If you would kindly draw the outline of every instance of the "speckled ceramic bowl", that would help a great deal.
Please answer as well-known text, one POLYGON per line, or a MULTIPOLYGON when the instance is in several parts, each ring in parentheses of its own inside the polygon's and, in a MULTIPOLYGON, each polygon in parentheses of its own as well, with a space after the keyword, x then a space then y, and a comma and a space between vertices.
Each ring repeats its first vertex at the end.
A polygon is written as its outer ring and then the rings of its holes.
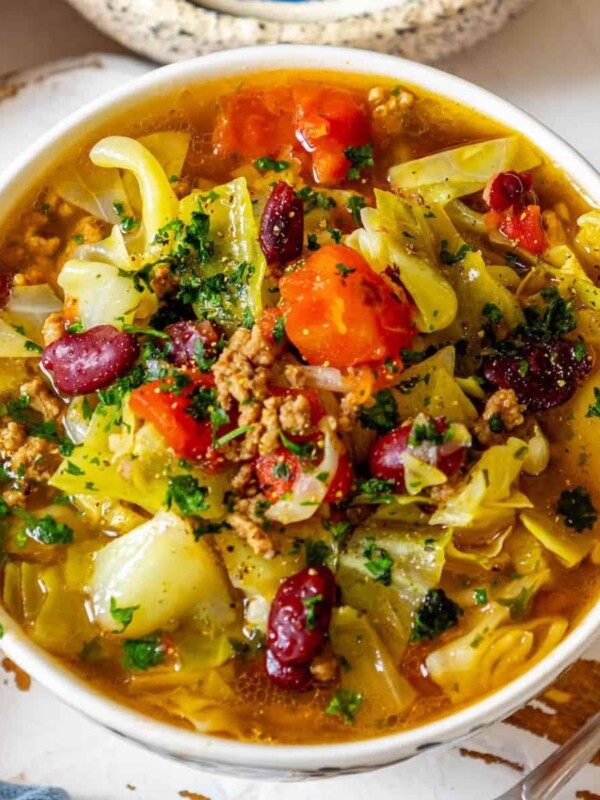
MULTIPOLYGON (((457 712, 417 728, 366 741, 327 745, 278 746, 234 741, 180 729, 137 712, 100 693, 28 639, 13 619, 0 606, 0 622, 6 630, 1 646, 8 656, 65 702, 120 735, 141 744, 151 750, 198 767, 237 776, 294 780, 366 771, 408 759, 429 748, 467 737, 511 714, 550 684, 591 642, 600 631, 600 600, 560 645, 527 672, 493 694, 457 712)), ((136 105, 151 100, 158 102, 171 92, 189 85, 262 70, 293 69, 335 70, 389 77, 460 102, 524 134, 561 167, 595 205, 600 205, 600 175, 576 152, 537 121, 500 98, 465 81, 435 69, 390 56, 347 48, 286 46, 239 49, 166 67, 149 73, 93 101, 44 135, 0 176, 0 214, 7 215, 78 142, 89 138, 97 129, 126 113, 135 115, 136 105)))
POLYGON ((430 62, 472 45, 487 35, 500 29, 509 18, 524 8, 532 0, 150 0, 68 0, 100 29, 126 46, 160 62, 167 63, 233 47, 277 43, 331 44, 358 47, 401 55, 419 61, 430 62))

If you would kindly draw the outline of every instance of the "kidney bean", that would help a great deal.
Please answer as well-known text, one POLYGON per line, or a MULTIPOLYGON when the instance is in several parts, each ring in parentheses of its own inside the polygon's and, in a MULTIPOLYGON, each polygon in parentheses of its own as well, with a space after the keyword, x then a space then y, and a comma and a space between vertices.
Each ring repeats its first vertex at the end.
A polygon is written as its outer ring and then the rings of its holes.
POLYGON ((5 305, 9 298, 12 290, 14 277, 14 272, 2 264, 0 264, 0 309, 5 305))
POLYGON ((200 322, 188 321, 177 322, 166 327, 164 332, 171 337, 171 349, 168 355, 168 359, 177 366, 202 366, 204 361, 208 363, 216 357, 219 334, 210 321, 206 320, 200 322))
POLYGON ((266 258, 269 263, 277 262, 285 264, 299 257, 302 253, 304 234, 304 204, 296 195, 292 187, 280 180, 274 187, 264 209, 260 226, 260 244, 266 258))
POLYGON ((496 174, 489 182, 484 191, 483 197, 490 209, 501 213, 514 205, 520 207, 525 205, 530 201, 526 199, 528 193, 532 186, 533 180, 531 173, 519 173, 511 171, 496 174))
POLYGON ((265 667, 268 678, 274 683, 284 689, 296 691, 305 691, 309 689, 312 682, 312 678, 309 666, 307 664, 299 665, 284 665, 276 658, 270 650, 267 650, 265 661, 265 667))
MULTIPOLYGON (((397 491, 406 492, 403 453, 411 447, 410 438, 413 427, 413 422, 409 421, 398 428, 387 433, 376 440, 370 452, 369 459, 369 471, 374 477, 384 480, 393 480, 397 491)), ((446 453, 441 449, 446 447, 446 443, 439 448, 435 441, 426 440, 415 447, 424 446, 430 451, 431 446, 435 457, 433 465, 449 476, 458 471, 464 462, 466 454, 466 447, 459 447, 446 453)), ((450 427, 448 422, 445 418, 439 417, 431 420, 438 434, 442 434, 450 427)))
POLYGON ((41 363, 44 368, 53 373, 54 383, 59 391, 68 395, 86 394, 104 388, 130 370, 139 354, 139 346, 135 337, 131 334, 122 332, 109 325, 101 325, 79 334, 67 334, 49 345, 42 354, 41 363))
POLYGON ((281 582, 274 599, 269 616, 267 636, 267 647, 271 654, 284 666, 293 665, 297 666, 308 665, 327 637, 332 611, 336 598, 336 588, 335 579, 330 569, 324 565, 306 568, 281 582))
POLYGON ((489 383, 498 388, 513 388, 521 404, 525 404, 530 411, 542 411, 564 404, 572 397, 578 386, 591 368, 591 359, 587 354, 583 358, 573 342, 562 340, 545 343, 526 343, 517 355, 501 355, 490 357, 484 362, 483 371, 484 376, 489 383))

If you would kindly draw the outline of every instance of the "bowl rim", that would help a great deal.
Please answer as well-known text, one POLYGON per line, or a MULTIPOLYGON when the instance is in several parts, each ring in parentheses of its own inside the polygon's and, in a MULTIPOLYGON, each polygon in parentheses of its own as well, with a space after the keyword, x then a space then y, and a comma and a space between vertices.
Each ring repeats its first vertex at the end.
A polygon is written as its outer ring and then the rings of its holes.
MULTIPOLYGON (((147 716, 103 694, 28 639, 4 608, 0 607, 0 621, 6 628, 1 644, 4 653, 65 702, 106 727, 153 750, 205 767, 247 769, 254 772, 282 776, 323 775, 359 771, 391 764, 437 745, 463 738, 505 717, 538 693, 588 647, 600 630, 600 598, 558 646, 522 675, 500 689, 461 710, 424 725, 377 738, 333 744, 277 745, 236 741, 182 729, 147 716)), ((394 56, 347 48, 309 45, 272 45, 225 51, 165 66, 135 79, 89 103, 54 127, 23 153, 0 177, 0 215, 4 219, 77 141, 81 141, 136 104, 141 95, 144 103, 190 84, 237 75, 291 68, 338 71, 392 78, 458 102, 526 135, 554 162, 558 164, 585 195, 600 206, 600 175, 581 155, 539 121, 507 101, 467 81, 439 70, 394 56)))

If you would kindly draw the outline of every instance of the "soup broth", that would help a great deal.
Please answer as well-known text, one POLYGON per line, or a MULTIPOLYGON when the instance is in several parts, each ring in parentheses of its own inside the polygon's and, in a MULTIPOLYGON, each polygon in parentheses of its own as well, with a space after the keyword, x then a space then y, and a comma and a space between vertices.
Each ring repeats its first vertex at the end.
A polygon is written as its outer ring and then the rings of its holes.
POLYGON ((595 355, 600 338, 600 213, 542 153, 522 136, 456 103, 377 77, 280 70, 190 87, 112 120, 50 171, 29 201, 4 221, 0 247, 0 598, 9 620, 90 683, 128 705, 177 725, 239 740, 297 744, 347 741, 390 734, 452 713, 510 682, 557 646, 598 598, 598 548, 600 387, 595 355))

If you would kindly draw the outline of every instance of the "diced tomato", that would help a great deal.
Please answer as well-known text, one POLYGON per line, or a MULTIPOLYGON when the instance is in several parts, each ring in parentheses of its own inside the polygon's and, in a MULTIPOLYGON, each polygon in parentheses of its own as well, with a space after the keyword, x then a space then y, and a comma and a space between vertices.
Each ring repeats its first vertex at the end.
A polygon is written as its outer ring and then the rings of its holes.
POLYGON ((268 307, 264 309, 258 321, 259 327, 264 337, 272 344, 278 344, 275 339, 275 327, 283 315, 283 310, 280 305, 275 307, 268 307))
POLYGON ((281 447, 273 453, 257 458, 255 466, 257 476, 260 487, 267 499, 274 504, 286 494, 292 491, 294 483, 303 468, 299 457, 291 454, 285 447, 281 447))
POLYGON ((403 347, 409 347, 414 333, 412 305, 398 297, 384 279, 373 271, 363 256, 345 245, 329 245, 320 249, 294 271, 283 276, 279 283, 288 337, 310 364, 331 366, 340 368, 379 362, 397 357, 403 347))
MULTIPOLYGON (((255 468, 260 488, 268 500, 273 504, 277 502, 286 494, 292 491, 296 480, 303 470, 307 468, 307 463, 298 456, 291 453, 285 448, 281 447, 272 454, 258 457, 255 464, 255 468)), ((338 468, 325 497, 323 502, 330 503, 338 503, 349 494, 354 478, 351 460, 347 454, 343 453, 340 457, 338 468)))
POLYGON ((213 138, 215 152, 228 155, 235 153, 244 159, 255 159, 264 156, 277 156, 282 150, 291 148, 295 142, 294 109, 291 91, 284 86, 265 90, 243 90, 223 99, 213 138))
POLYGON ((530 205, 521 210, 510 213, 506 216, 500 226, 500 231, 512 241, 535 255, 540 255, 548 248, 548 241, 542 223, 540 205, 530 205))
POLYGON ((189 386, 182 390, 179 395, 165 390, 165 381, 158 380, 139 387, 132 392, 129 403, 131 410, 137 415, 154 426, 178 456, 188 459, 195 459, 206 455, 212 443, 212 427, 209 421, 198 422, 188 412, 191 405, 190 395, 195 387, 189 386))
POLYGON ((308 399, 310 407, 310 421, 312 425, 316 425, 325 413, 319 397, 318 390, 306 388, 302 389, 297 389, 285 387, 272 386, 268 389, 273 396, 278 397, 292 398, 301 395, 308 399))
POLYGON ((317 182, 325 184, 334 184, 345 180, 351 163, 344 154, 345 148, 363 146, 369 143, 371 138, 369 117, 363 104, 350 90, 326 88, 315 84, 302 84, 295 87, 293 93, 296 106, 297 135, 306 150, 311 153, 314 178, 317 182))
POLYGON ((219 154, 235 154, 250 161, 263 156, 278 157, 284 152, 305 159, 309 153, 314 177, 318 183, 335 184, 345 180, 351 164, 343 152, 349 147, 360 147, 370 143, 371 136, 369 115, 363 102, 348 89, 333 89, 310 83, 299 83, 291 89, 284 87, 260 90, 244 90, 223 99, 213 136, 214 151, 219 154))
POLYGON ((340 457, 337 471, 328 489, 324 502, 329 503, 339 503, 349 495, 354 479, 354 472, 351 460, 347 453, 343 453, 340 457))

